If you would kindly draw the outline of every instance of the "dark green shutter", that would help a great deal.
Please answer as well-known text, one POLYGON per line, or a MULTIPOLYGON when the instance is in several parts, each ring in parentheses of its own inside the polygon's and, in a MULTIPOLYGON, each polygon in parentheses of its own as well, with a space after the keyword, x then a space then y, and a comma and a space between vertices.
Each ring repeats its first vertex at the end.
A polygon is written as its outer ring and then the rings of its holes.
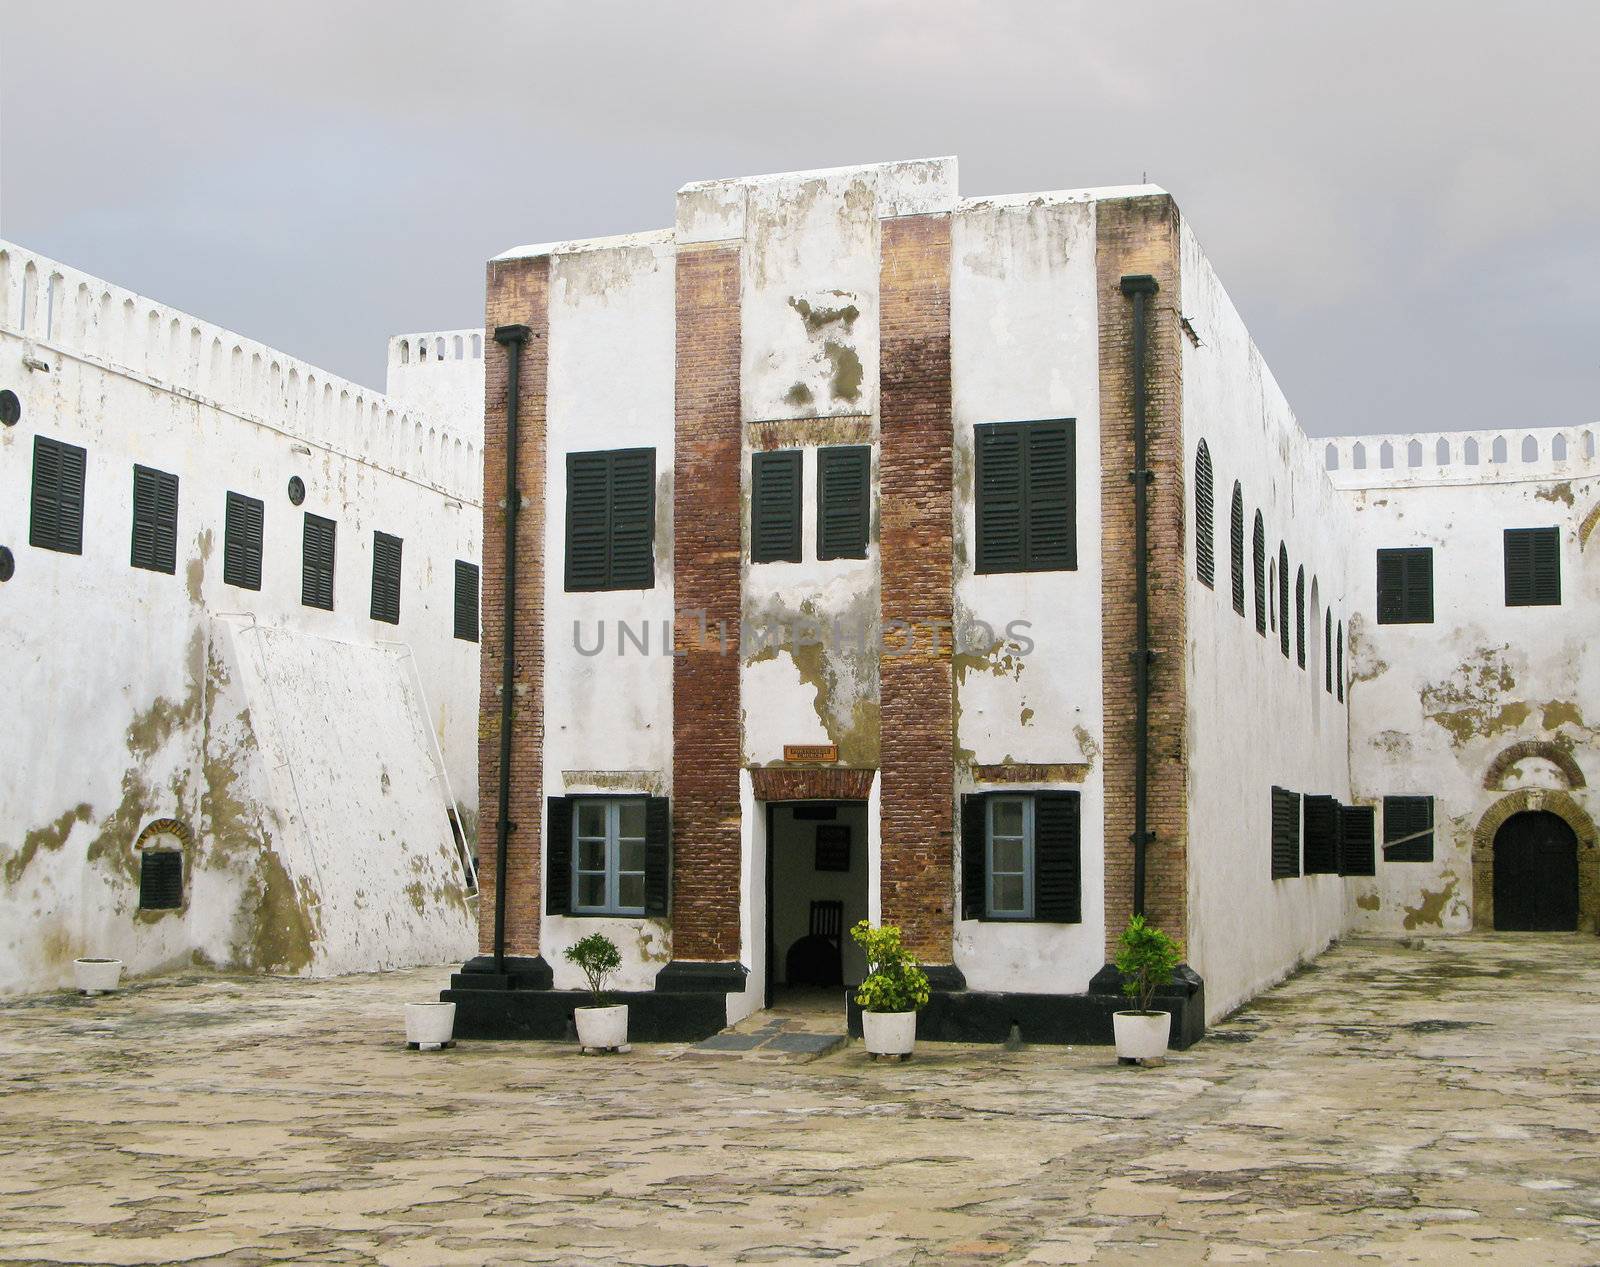
POLYGON ((1344 657, 1344 645, 1342 620, 1336 628, 1336 699, 1343 704, 1345 698, 1344 657))
POLYGON ((1078 923, 1081 919, 1081 830, 1080 795, 1077 791, 1039 792, 1035 799, 1034 884, 1035 920, 1047 922, 1078 923))
POLYGON ((1271 790, 1271 876, 1274 880, 1300 876, 1300 799, 1299 794, 1274 786, 1271 790))
POLYGON ((976 572, 983 573, 1020 571, 1024 568, 1024 470, 1025 452, 1023 439, 1018 427, 990 423, 976 428, 976 572))
POLYGON ((333 591, 335 559, 336 525, 333 520, 307 512, 304 517, 302 599, 303 605, 331 611, 334 607, 333 591))
POLYGON ((565 589, 569 591, 591 591, 607 588, 609 564, 609 500, 610 454, 601 453, 568 453, 567 458, 567 487, 565 589))
POLYGON ((963 796, 961 802, 962 885, 961 905, 962 917, 966 919, 981 919, 985 914, 987 857, 986 795, 973 793, 963 796))
POLYGON ((1267 631, 1265 536, 1262 514, 1257 510, 1254 520, 1253 536, 1254 598, 1254 620, 1257 633, 1264 637, 1267 631))
POLYGON ((1383 836, 1385 843, 1383 854, 1385 862, 1430 862, 1434 857, 1433 814, 1433 798, 1429 796, 1389 796, 1383 798, 1383 836), (1393 840, 1403 842, 1390 845, 1393 840))
POLYGON ((654 583, 654 532, 655 492, 654 449, 617 450, 611 454, 610 490, 609 589, 650 589, 654 583))
POLYGON ((1333 646, 1331 609, 1325 609, 1324 644, 1323 653, 1325 676, 1325 693, 1331 694, 1333 681, 1333 646))
POLYGON ((1297 665, 1303 670, 1306 666, 1306 601, 1304 569, 1302 565, 1297 571, 1295 587, 1296 644, 1297 665))
POLYGON ((1340 811, 1340 831, 1341 837, 1340 874, 1347 876, 1375 876, 1375 861, 1374 808, 1370 806, 1341 806, 1340 811))
POLYGON ((373 541, 373 560, 370 615, 372 619, 393 624, 399 623, 403 543, 399 537, 375 530, 373 541))
POLYGON ((821 560, 866 557, 869 532, 871 446, 827 446, 818 450, 817 557, 821 560))
POLYGON ((264 505, 261 500, 229 491, 226 497, 224 535, 224 583, 250 590, 260 590, 263 540, 264 505))
POLYGON ((1212 464, 1207 442, 1201 439, 1196 453, 1194 499, 1196 554, 1196 575, 1199 582, 1208 588, 1214 588, 1214 489, 1212 464))
POLYGON ((1288 556, 1285 545, 1280 541, 1277 570, 1278 589, 1277 604, 1278 628, 1281 654, 1287 659, 1290 655, 1289 598, 1288 556))
POLYGON ((134 465, 133 485, 132 537, 130 563, 134 567, 171 574, 175 572, 178 479, 176 475, 140 465, 134 465))
POLYGON ((571 798, 553 796, 547 800, 546 871, 546 913, 564 915, 570 913, 572 892, 573 806, 571 798))
POLYGON ((1230 546, 1232 593, 1232 602, 1234 609, 1242 618, 1245 614, 1244 509, 1241 485, 1236 481, 1233 490, 1230 517, 1230 546))
POLYGON ((1384 549, 1377 552, 1378 623, 1431 623, 1433 619, 1432 576, 1432 547, 1416 548, 1384 549))
POLYGON ((648 797, 645 802, 645 914, 665 916, 669 909, 670 881, 670 816, 668 799, 663 797, 648 797))
POLYGON ((1021 427, 1026 440, 1025 455, 1026 542, 1024 567, 1028 570, 1068 570, 1076 568, 1075 515, 1075 475, 1073 445, 1074 424, 1069 421, 1029 423, 1021 427))
POLYGON ((752 562, 790 561, 799 563, 801 556, 801 533, 802 453, 797 448, 752 454, 752 469, 750 544, 752 562))
POLYGON ((454 583, 454 637, 472 642, 479 642, 479 610, 480 570, 478 565, 456 559, 454 583))
POLYGON ((1532 529, 1505 529, 1504 535, 1505 606, 1559 605, 1560 601, 1560 536, 1557 528, 1536 528, 1532 529))
POLYGON ((140 854, 140 881, 139 908, 145 910, 180 909, 183 903, 183 854, 176 850, 146 850, 140 854))
POLYGON ((65 553, 81 555, 86 457, 86 449, 42 436, 35 436, 30 507, 30 545, 65 553))
POLYGON ((1331 796, 1307 795, 1304 799, 1304 874, 1339 874, 1340 809, 1338 801, 1331 796))

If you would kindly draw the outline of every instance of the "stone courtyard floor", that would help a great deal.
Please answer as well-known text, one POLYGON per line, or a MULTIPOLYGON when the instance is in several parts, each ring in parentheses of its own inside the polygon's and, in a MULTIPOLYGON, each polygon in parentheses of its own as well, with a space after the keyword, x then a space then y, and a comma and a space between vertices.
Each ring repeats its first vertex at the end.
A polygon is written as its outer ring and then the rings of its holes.
POLYGON ((855 1043, 806 1065, 696 1058, 666 1044, 598 1058, 553 1044, 465 1043, 446 1053, 410 1053, 397 1032, 400 1002, 430 995, 446 977, 438 968, 319 982, 200 977, 149 984, 94 1002, 63 993, 0 1004, 0 1263, 704 1263, 827 1260, 843 1263, 1253 1261, 1297 1253, 1315 1261, 1600 1263, 1600 938, 1526 935, 1342 945, 1157 1070, 1116 1067, 1108 1049, 923 1047, 909 1065, 872 1065, 855 1043))

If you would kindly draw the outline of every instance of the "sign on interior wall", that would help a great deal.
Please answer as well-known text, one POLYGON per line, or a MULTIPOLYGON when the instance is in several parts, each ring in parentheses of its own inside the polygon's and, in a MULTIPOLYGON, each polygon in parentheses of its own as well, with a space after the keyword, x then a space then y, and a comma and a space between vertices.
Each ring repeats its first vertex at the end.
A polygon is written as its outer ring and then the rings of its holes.
POLYGON ((831 872, 850 872, 851 831, 848 824, 819 824, 816 828, 815 859, 815 870, 831 872))

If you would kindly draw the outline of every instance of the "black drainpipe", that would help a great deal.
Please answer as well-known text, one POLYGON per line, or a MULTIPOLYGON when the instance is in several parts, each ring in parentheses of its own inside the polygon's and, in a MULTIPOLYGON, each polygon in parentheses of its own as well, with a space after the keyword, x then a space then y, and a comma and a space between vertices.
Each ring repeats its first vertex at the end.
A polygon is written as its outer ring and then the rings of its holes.
POLYGON ((505 926, 508 841, 516 826, 509 819, 516 632, 516 570, 517 524, 522 502, 517 485, 520 353, 531 332, 526 325, 497 326, 492 337, 507 350, 507 390, 505 458, 506 480, 504 507, 505 540, 503 575, 503 619, 499 749, 494 950, 494 969, 497 974, 505 973, 505 926))
POLYGON ((1135 711, 1134 862, 1132 913, 1137 916, 1145 913, 1146 856, 1150 835, 1148 828, 1149 704, 1150 670, 1153 659, 1149 635, 1147 516, 1148 488, 1154 477, 1147 463, 1146 429, 1148 396, 1146 380, 1147 325, 1147 299, 1158 291, 1157 281, 1150 275, 1128 275, 1121 278, 1121 292, 1133 299, 1132 330, 1133 414, 1134 458, 1129 478, 1134 487, 1135 530, 1136 622, 1135 646, 1132 654, 1135 676, 1135 711))

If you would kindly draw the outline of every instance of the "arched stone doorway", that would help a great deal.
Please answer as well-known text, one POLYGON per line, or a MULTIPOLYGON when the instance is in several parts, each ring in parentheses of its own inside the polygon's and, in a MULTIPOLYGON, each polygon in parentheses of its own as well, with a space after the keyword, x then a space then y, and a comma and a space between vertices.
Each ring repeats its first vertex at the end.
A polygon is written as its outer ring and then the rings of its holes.
POLYGON ((1511 816, 1498 828, 1493 841, 1493 891, 1495 929, 1505 931, 1576 931, 1578 914, 1578 842, 1572 828, 1560 817, 1547 811, 1522 811, 1511 816))
MULTIPOLYGON (((1472 853, 1473 893, 1473 925, 1480 929, 1506 929, 1497 909, 1497 859, 1503 847, 1508 864, 1516 865, 1515 851, 1538 833, 1548 833, 1552 842, 1543 846, 1559 864, 1566 839, 1545 819, 1554 817, 1570 832, 1575 855, 1576 927, 1579 931, 1600 932, 1600 837, 1593 820, 1570 792, 1550 789, 1519 789, 1500 798, 1481 816, 1474 833, 1472 853), (1522 815, 1539 818, 1516 826, 1502 846, 1500 829, 1522 815)), ((1518 918, 1515 908, 1510 918, 1518 918)))

